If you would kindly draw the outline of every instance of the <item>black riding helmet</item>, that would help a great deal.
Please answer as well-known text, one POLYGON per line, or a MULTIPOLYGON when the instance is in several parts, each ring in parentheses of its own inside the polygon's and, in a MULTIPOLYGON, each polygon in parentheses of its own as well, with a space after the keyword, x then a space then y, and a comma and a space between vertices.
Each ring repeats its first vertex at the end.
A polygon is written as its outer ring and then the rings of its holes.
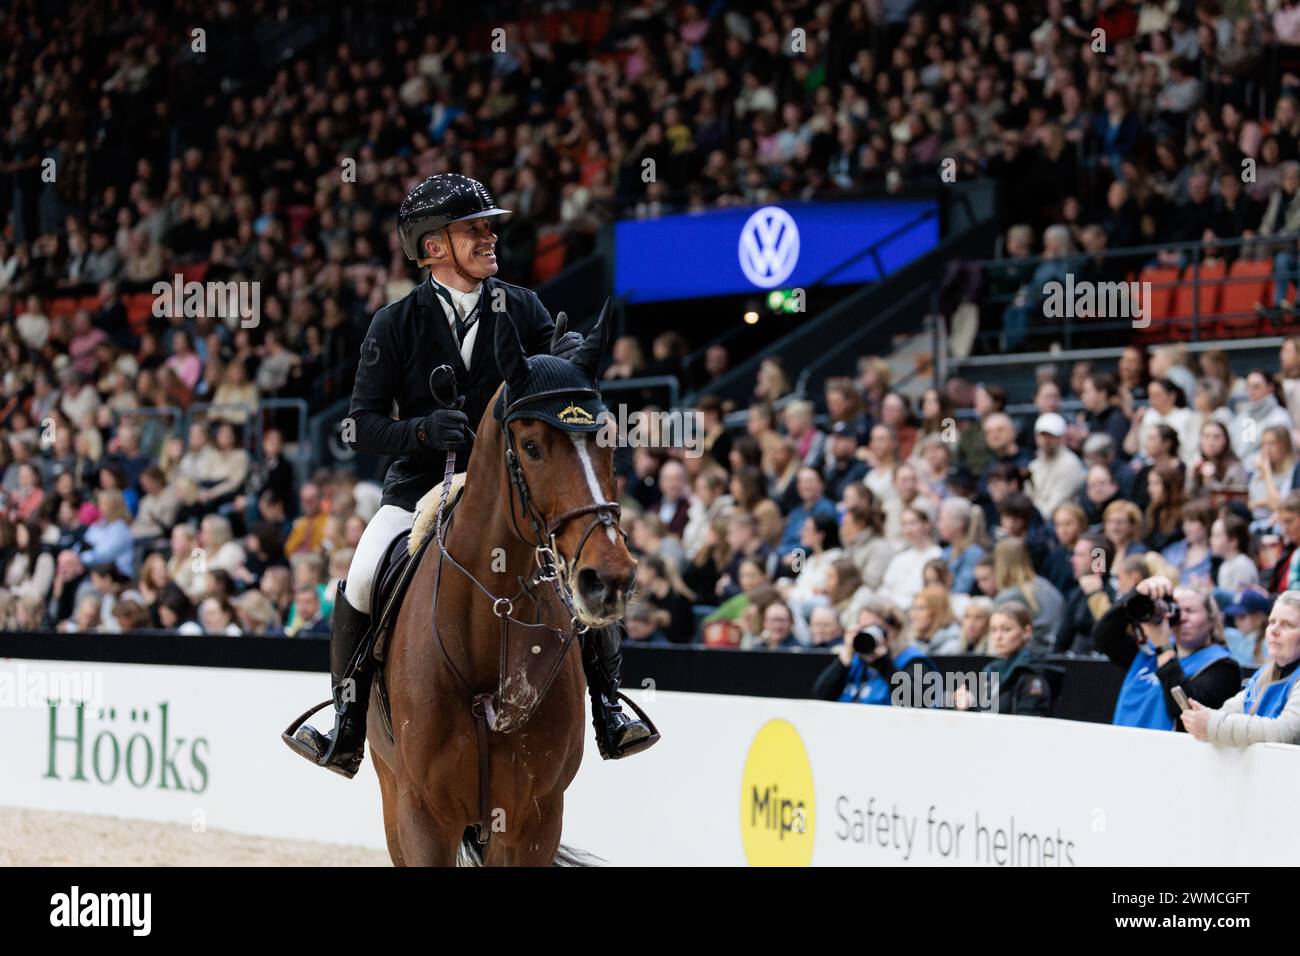
POLYGON ((409 260, 421 259, 421 248, 424 237, 455 222, 509 214, 509 210, 497 208, 495 199, 483 184, 469 177, 458 174, 444 174, 431 177, 412 189, 402 202, 398 214, 398 231, 403 250, 409 260))

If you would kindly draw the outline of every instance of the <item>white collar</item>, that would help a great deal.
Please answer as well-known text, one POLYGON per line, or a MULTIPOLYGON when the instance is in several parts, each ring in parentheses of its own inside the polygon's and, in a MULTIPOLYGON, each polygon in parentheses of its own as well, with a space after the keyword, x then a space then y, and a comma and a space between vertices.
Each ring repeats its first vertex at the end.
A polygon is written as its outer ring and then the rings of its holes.
POLYGON ((436 295, 446 303, 453 305, 453 309, 462 318, 468 315, 477 303, 481 295, 483 284, 481 279, 472 291, 465 292, 449 287, 437 281, 431 273, 430 282, 436 295))

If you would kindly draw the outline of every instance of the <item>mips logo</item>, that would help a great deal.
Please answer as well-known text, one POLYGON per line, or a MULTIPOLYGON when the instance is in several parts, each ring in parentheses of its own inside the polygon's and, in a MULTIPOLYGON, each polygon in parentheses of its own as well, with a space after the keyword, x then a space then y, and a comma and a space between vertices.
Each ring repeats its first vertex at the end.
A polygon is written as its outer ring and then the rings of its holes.
POLYGON ((812 770, 806 750, 796 729, 787 721, 775 718, 762 726, 751 744, 746 759, 741 787, 740 818, 742 841, 748 863, 752 866, 809 866, 812 859, 815 829, 815 800, 812 770))

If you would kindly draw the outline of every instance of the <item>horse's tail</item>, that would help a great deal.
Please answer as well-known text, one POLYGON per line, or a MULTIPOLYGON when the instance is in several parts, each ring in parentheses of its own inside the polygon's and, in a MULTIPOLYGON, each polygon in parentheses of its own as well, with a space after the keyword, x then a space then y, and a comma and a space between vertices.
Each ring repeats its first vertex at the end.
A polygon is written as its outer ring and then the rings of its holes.
POLYGON ((600 865, 603 860, 585 851, 561 844, 558 849, 552 867, 592 867, 600 865))
MULTIPOLYGON (((471 826, 466 828, 458 851, 456 865, 460 867, 480 867, 484 865, 483 846, 478 843, 476 827, 471 826)), ((599 865, 600 859, 588 852, 561 844, 558 849, 552 867, 590 867, 599 865)))
POLYGON ((483 846, 477 842, 477 827, 469 826, 464 832, 457 855, 456 866, 461 867, 483 867, 483 846))

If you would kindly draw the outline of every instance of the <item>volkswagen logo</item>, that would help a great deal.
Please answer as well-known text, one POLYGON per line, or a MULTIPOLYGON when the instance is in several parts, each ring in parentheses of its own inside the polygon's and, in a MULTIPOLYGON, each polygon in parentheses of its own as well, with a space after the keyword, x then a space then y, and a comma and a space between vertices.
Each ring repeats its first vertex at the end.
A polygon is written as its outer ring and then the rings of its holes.
POLYGON ((759 288, 774 288, 784 282, 793 272, 797 263, 799 251, 799 234, 794 219, 786 212, 777 206, 769 206, 758 210, 748 219, 741 231, 738 254, 741 268, 747 279, 759 288))

